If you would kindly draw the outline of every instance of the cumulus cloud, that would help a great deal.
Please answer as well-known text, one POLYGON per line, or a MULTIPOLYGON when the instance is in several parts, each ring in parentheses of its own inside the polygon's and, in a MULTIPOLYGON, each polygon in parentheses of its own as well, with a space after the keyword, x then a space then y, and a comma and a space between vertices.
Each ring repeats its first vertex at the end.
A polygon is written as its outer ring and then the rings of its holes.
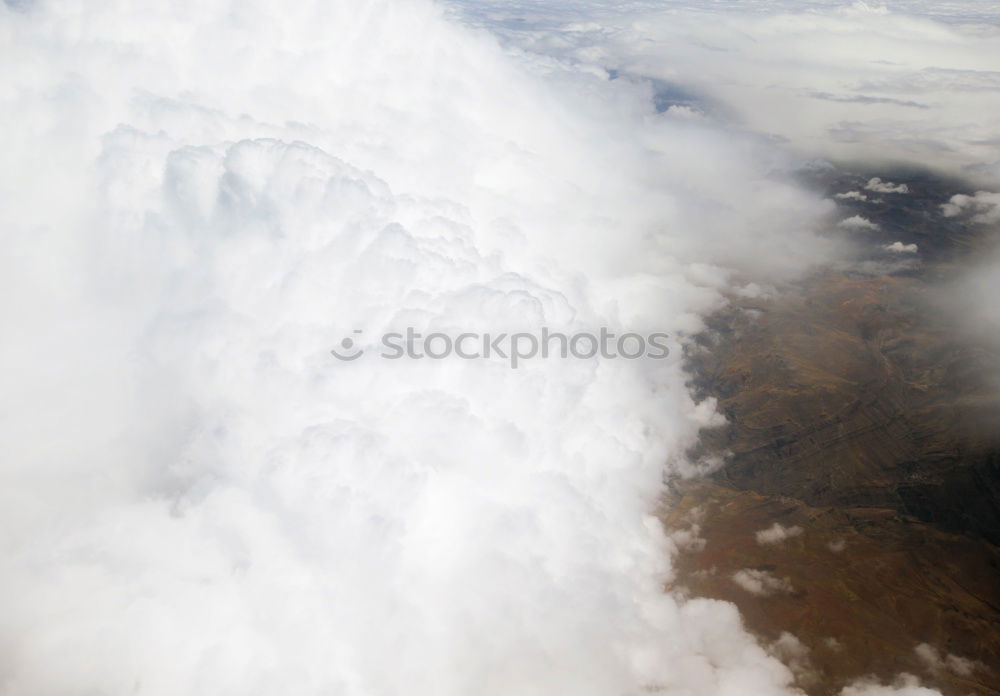
POLYGON ((954 217, 968 215, 971 222, 979 224, 993 224, 1000 223, 1000 193, 996 193, 984 191, 978 191, 972 196, 961 194, 956 194, 946 203, 941 206, 943 215, 947 217, 954 217))
POLYGON ((873 177, 867 183, 864 189, 882 193, 892 193, 905 194, 909 192, 908 184, 895 184, 891 182, 883 181, 877 177, 873 177))
POLYGON ((847 229, 862 230, 875 230, 879 229, 879 225, 860 215, 854 215, 839 222, 838 225, 847 229))
POLYGON ((914 243, 906 244, 900 241, 896 241, 884 247, 885 250, 895 253, 914 253, 918 252, 918 245, 914 243))
MULTIPOLYGON (((518 372, 499 362, 336 363, 328 349, 359 330, 364 340, 406 326, 445 331, 550 327, 666 330, 675 350, 734 285, 791 277, 837 250, 818 234, 834 205, 790 182, 798 147, 819 137, 824 154, 879 153, 913 159, 945 143, 947 167, 990 161, 976 143, 990 123, 955 124, 953 116, 994 99, 982 76, 993 40, 886 13, 681 19, 655 13, 643 24, 588 3, 551 6, 595 21, 495 23, 485 2, 475 10, 491 32, 524 25, 530 50, 505 50, 489 34, 463 27, 441 7, 417 0, 297 3, 176 2, 93 5, 67 1, 6 4, 0 11, 4 71, 0 77, 0 135, 9 164, 0 175, 7 254, 0 261, 0 306, 12 334, 0 345, 12 404, 1 426, 9 463, 0 474, 4 688, 12 696, 78 691, 163 694, 272 693, 550 694, 796 694, 789 647, 769 651, 743 629, 734 605, 665 595, 673 549, 698 546, 697 525, 671 540, 653 516, 664 475, 692 475, 720 464, 685 458, 701 427, 719 420, 712 402, 693 403, 680 364, 592 360, 530 364, 518 372), (865 47, 841 96, 828 42, 815 53, 812 75, 792 67, 775 89, 772 55, 835 34, 865 47), (942 47, 951 76, 867 64, 872 55, 928 55, 927 45, 942 47), (793 83, 799 74, 823 78, 822 99, 793 83), (813 104, 799 120, 773 121, 788 104, 813 104), (954 90, 948 106, 927 98, 928 91, 954 90), (911 112, 946 123, 928 132, 911 112), (859 109, 883 115, 858 125, 859 109)), ((732 580, 760 596, 793 590, 788 579, 746 568, 732 580)))
POLYGON ((685 119, 650 119, 654 96, 644 86, 502 50, 490 36, 462 27, 436 6, 415 0, 279 4, 209 2, 87 6, 68 0, 0 11, 4 58, 0 127, 9 164, 0 176, 7 250, 0 271, 5 323, 18 328, 2 347, 4 364, 18 367, 4 387, 18 409, 2 422, 9 464, 0 472, 4 690, 12 696, 68 692, 182 694, 364 693, 461 694, 637 693, 659 684, 669 693, 789 694, 792 674, 745 632, 732 605, 684 601, 661 591, 671 574, 671 542, 653 515, 664 477, 700 467, 685 458, 703 425, 719 419, 712 402, 694 403, 679 363, 591 360, 536 362, 516 371, 500 361, 336 362, 328 350, 352 335, 365 347, 383 332, 411 325, 422 331, 610 328, 667 331, 673 349, 722 303, 736 273, 788 276, 823 258, 831 246, 816 235, 831 204, 774 173, 783 159, 756 139, 685 119))
POLYGON ((860 201, 868 201, 868 196, 858 191, 850 191, 848 192, 835 194, 835 197, 839 199, 855 200, 860 201))
POLYGON ((676 104, 668 107, 664 113, 666 116, 681 119, 692 119, 694 120, 706 118, 703 113, 689 106, 676 104))
POLYGON ((773 286, 752 282, 736 288, 735 294, 741 297, 750 298, 768 298, 774 296, 777 291, 773 286))
POLYGON ((779 594, 788 594, 794 591, 791 581, 787 577, 781 578, 777 577, 767 570, 761 569, 740 569, 731 576, 732 580, 743 589, 754 595, 764 597, 779 594))
POLYGON ((971 677, 976 670, 983 668, 980 664, 972 660, 951 654, 943 655, 934 647, 926 643, 921 643, 914 649, 917 655, 932 673, 950 672, 959 677, 971 677))
POLYGON ((803 529, 798 525, 786 527, 776 521, 771 527, 755 532, 756 542, 760 545, 775 545, 780 544, 789 539, 802 535, 803 529))
POLYGON ((705 517, 706 513, 703 507, 697 506, 686 513, 680 521, 688 525, 669 530, 668 535, 678 551, 699 552, 706 548, 707 540, 701 534, 701 523, 705 517))
POLYGON ((701 530, 700 525, 694 524, 689 527, 682 529, 672 530, 669 534, 669 536, 679 550, 691 552, 698 552, 703 551, 708 541, 700 536, 701 530))

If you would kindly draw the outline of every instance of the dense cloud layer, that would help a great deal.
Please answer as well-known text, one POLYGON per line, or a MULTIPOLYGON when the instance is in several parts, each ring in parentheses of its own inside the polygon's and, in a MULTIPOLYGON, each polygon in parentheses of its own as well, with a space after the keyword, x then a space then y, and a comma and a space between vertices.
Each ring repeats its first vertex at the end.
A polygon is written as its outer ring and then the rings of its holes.
POLYGON ((472 3, 455 0, 455 4, 484 25, 496 26, 510 42, 529 50, 611 70, 622 77, 652 79, 662 108, 719 120, 783 141, 802 154, 879 165, 909 164, 959 175, 996 190, 1000 183, 997 134, 1000 130, 1000 28, 995 3, 989 1, 880 3, 820 1, 736 2, 633 1, 573 0, 557 3, 522 0, 472 3))
POLYGON ((503 361, 335 361, 328 351, 348 335, 367 348, 385 331, 595 330, 669 332, 674 353, 740 275, 791 276, 832 251, 813 231, 828 223, 831 206, 779 178, 791 161, 760 137, 728 133, 682 111, 660 115, 648 86, 589 68, 502 50, 488 34, 460 27, 432 5, 414 0, 278 4, 203 2, 11 3, 1 10, 0 144, 10 163, 0 175, 7 248, 0 271, 5 324, 16 328, 2 346, 8 401, 0 431, 10 448, 2 474, 0 680, 10 696, 74 693, 215 694, 625 694, 656 688, 666 694, 774 695, 794 692, 793 673, 745 632, 731 604, 664 595, 673 542, 652 516, 664 473, 692 470, 685 455, 715 407, 691 401, 679 361, 576 360, 530 362, 514 371, 503 361))

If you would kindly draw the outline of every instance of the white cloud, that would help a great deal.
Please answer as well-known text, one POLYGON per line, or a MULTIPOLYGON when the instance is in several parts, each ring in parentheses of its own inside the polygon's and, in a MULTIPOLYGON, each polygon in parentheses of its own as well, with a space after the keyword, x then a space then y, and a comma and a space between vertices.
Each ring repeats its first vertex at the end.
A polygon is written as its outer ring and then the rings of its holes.
POLYGON ((865 187, 868 190, 883 193, 894 193, 905 194, 910 192, 907 184, 895 184, 891 182, 883 182, 879 177, 874 177, 869 180, 865 187))
POLYGON ((735 289, 735 294, 741 297, 750 298, 760 298, 765 299, 774 296, 777 292, 775 288, 770 285, 751 282, 735 289))
POLYGON ((777 594, 789 594, 795 590, 787 577, 781 578, 774 576, 770 571, 759 569, 742 569, 735 572, 731 577, 734 582, 749 593, 759 596, 769 596, 777 594))
POLYGON ((802 535, 803 529, 798 525, 786 527, 776 521, 772 526, 766 529, 760 530, 755 533, 756 542, 760 545, 774 545, 782 543, 788 539, 802 535))
POLYGON ((903 673, 892 685, 884 685, 873 679, 866 679, 857 681, 847 686, 840 692, 840 696, 941 696, 939 691, 921 686, 918 678, 913 675, 903 673))
POLYGON ((582 63, 614 68, 619 74, 654 78, 665 103, 696 104, 714 117, 784 141, 800 152, 871 165, 909 163, 975 179, 985 186, 1000 183, 1000 161, 995 144, 1000 127, 1000 35, 995 31, 996 7, 976 2, 892 4, 875 9, 862 3, 834 2, 723 2, 706 4, 629 2, 511 3, 496 0, 458 3, 520 47, 582 63), (560 28, 584 14, 596 20, 596 27, 567 36, 560 28), (794 114, 794 118, 778 118, 775 114, 794 114))
POLYGON ((768 651, 788 666, 795 676, 798 684, 807 687, 816 683, 819 679, 819 675, 811 661, 811 649, 794 635, 788 632, 782 632, 777 640, 770 644, 768 651))
POLYGON ((667 116, 681 119, 698 120, 706 118, 703 113, 689 106, 681 105, 671 105, 664 112, 667 116))
POLYGON ((943 214, 947 217, 954 217, 964 215, 971 215, 970 221, 980 224, 991 224, 1000 223, 1000 193, 996 193, 984 191, 978 191, 972 196, 961 194, 954 195, 947 203, 941 206, 943 214))
POLYGON ((921 643, 914 649, 917 655, 932 673, 950 672, 960 677, 971 677, 973 673, 982 668, 980 664, 972 660, 951 654, 943 656, 937 649, 926 643, 921 643))
POLYGON ((835 194, 835 198, 842 199, 864 201, 868 201, 868 196, 858 191, 850 191, 848 192, 835 194))
POLYGON ((368 342, 390 328, 498 331, 537 326, 667 331, 675 337, 700 329, 703 315, 722 305, 737 267, 748 277, 795 275, 830 249, 816 234, 832 204, 770 173, 784 158, 744 135, 680 119, 650 120, 648 89, 502 51, 490 37, 458 27, 433 6, 414 0, 237 5, 213 0, 81 7, 71 1, 0 13, 4 60, 0 130, 9 164, 0 175, 6 251, 0 272, 5 325, 18 327, 2 345, 4 364, 18 366, 4 388, 18 408, 0 424, 9 464, 0 472, 4 689, 11 696, 69 692, 177 694, 241 693, 576 694, 638 693, 653 683, 675 693, 785 695, 792 675, 742 628, 733 606, 684 601, 661 590, 671 575, 671 542, 655 518, 664 472, 682 472, 701 425, 719 421, 713 402, 694 403, 678 362, 589 361, 537 362, 517 371, 491 361, 335 362, 328 351, 357 328, 368 342))
POLYGON ((671 530, 668 535, 676 546, 678 550, 690 552, 698 552, 703 551, 707 543, 706 539, 700 536, 701 529, 699 524, 693 524, 687 528, 681 529, 671 530))
POLYGON ((900 241, 897 241, 885 246, 885 250, 896 253, 918 253, 918 245, 913 243, 909 244, 905 244, 900 241))
POLYGON ((864 229, 875 230, 879 229, 879 225, 860 215, 855 215, 839 222, 838 225, 845 228, 859 230, 864 229))
POLYGON ((847 545, 846 539, 840 538, 828 542, 827 546, 829 550, 835 553, 839 553, 845 550, 847 545))
MULTIPOLYGON (((525 22, 531 52, 504 51, 487 35, 462 29, 427 2, 167 3, 84 5, 70 0, 1 11, 0 132, 8 165, 0 175, 7 253, 0 265, 5 325, 16 327, 2 347, 4 363, 19 368, 4 387, 17 408, 0 427, 9 451, 0 486, 6 693, 15 696, 65 692, 234 693, 587 694, 660 692, 768 696, 795 695, 791 672, 744 630, 733 605, 664 595, 672 542, 649 512, 658 504, 663 472, 690 473, 719 464, 685 460, 701 426, 718 420, 713 402, 693 403, 679 365, 593 362, 530 365, 517 373, 495 363, 335 364, 326 351, 355 328, 369 336, 406 324, 450 330, 536 325, 697 331, 731 286, 792 276, 836 250, 816 234, 834 206, 783 180, 799 161, 793 148, 812 143, 824 155, 869 154, 914 161, 941 150, 944 167, 990 166, 992 38, 864 8, 809 15, 670 13, 615 24, 595 3, 548 4, 545 11, 594 16, 566 31, 525 22), (926 55, 941 56, 946 76, 917 66, 926 55), (807 71, 780 56, 810 56, 807 71), (670 85, 692 88, 671 104, 670 85)), ((760 594, 792 591, 788 580, 748 568, 733 580, 760 594)), ((503 2, 502 13, 532 9, 503 2)))

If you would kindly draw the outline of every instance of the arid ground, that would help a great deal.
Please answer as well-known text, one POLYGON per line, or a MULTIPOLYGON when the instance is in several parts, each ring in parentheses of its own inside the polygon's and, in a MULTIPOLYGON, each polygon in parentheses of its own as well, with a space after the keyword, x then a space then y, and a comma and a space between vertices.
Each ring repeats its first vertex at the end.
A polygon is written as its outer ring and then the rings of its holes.
MULTIPOLYGON (((694 383, 703 396, 715 398, 729 425, 704 433, 704 453, 724 457, 724 465, 707 478, 674 484, 663 516, 671 529, 687 529, 675 584, 695 594, 736 602, 749 628, 794 668, 800 688, 811 694, 831 694, 863 674, 889 680, 904 671, 949 694, 1000 694, 1000 402, 995 378, 1000 372, 996 346, 956 322, 948 308, 950 283, 993 242, 990 230, 941 215, 941 208, 959 185, 910 173, 907 195, 868 194, 868 201, 838 199, 841 216, 861 215, 874 226, 848 231, 859 250, 855 259, 816 270, 803 280, 749 297, 732 297, 730 307, 716 315, 689 357, 694 383), (896 241, 918 251, 886 250, 896 241)), ((868 176, 837 171, 814 175, 829 194, 863 189, 868 176)))

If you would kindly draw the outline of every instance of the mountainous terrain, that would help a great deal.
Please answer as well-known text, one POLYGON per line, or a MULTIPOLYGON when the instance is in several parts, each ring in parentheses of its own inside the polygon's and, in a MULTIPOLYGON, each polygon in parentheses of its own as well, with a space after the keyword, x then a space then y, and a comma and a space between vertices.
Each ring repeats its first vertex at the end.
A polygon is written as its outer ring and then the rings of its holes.
POLYGON ((704 433, 701 453, 721 456, 725 463, 707 480, 675 484, 663 515, 672 529, 693 525, 704 544, 690 544, 680 558, 676 583, 696 594, 735 601, 748 624, 799 674, 799 684, 809 693, 835 693, 846 683, 865 674, 890 679, 905 671, 949 694, 1000 694, 1000 414, 1000 363, 995 346, 974 338, 944 309, 947 290, 969 262, 992 243, 990 232, 942 215, 940 206, 962 189, 929 176, 907 175, 905 194, 865 191, 868 175, 823 172, 815 177, 830 195, 857 192, 838 200, 841 216, 858 224, 838 226, 832 234, 850 235, 858 258, 818 270, 794 284, 732 299, 728 308, 714 316, 688 357, 699 395, 715 397, 728 425, 704 433))

